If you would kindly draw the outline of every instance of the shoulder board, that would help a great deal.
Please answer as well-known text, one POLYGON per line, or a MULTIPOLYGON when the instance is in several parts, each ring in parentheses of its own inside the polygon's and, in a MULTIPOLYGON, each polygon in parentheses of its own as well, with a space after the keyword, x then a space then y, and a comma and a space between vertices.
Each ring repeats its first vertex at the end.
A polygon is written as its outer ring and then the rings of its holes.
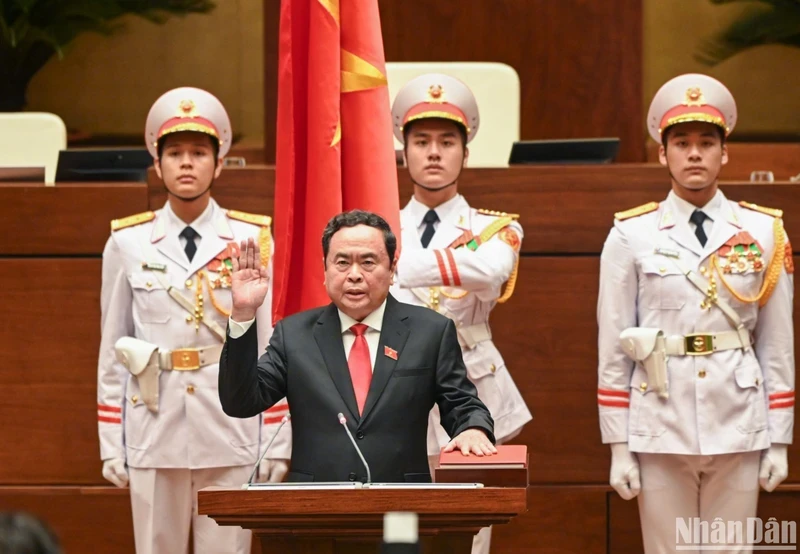
POLYGON ((265 227, 271 226, 271 217, 264 215, 254 214, 233 210, 228 210, 226 213, 229 218, 265 227))
POLYGON ((481 214, 486 215, 497 217, 509 217, 513 219, 517 219, 520 217, 519 214, 512 214, 504 212, 484 209, 477 209, 477 212, 481 214))
POLYGON ((118 219, 111 220, 111 232, 134 226, 151 221, 155 218, 155 212, 151 211, 141 213, 118 219))
POLYGON ((625 220, 631 218, 640 216, 654 211, 658 209, 659 205, 657 202, 651 202, 620 212, 614 214, 616 220, 625 220))
POLYGON ((764 207, 744 201, 740 201, 739 203, 742 207, 769 215, 776 218, 781 218, 783 214, 783 210, 764 207))

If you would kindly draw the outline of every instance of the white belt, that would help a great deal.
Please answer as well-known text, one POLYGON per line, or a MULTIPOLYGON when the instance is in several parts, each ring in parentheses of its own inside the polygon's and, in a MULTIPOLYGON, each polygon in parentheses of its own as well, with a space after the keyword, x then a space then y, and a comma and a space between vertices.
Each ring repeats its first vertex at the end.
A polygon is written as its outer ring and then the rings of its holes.
POLYGON ((674 335, 666 337, 666 355, 671 356, 682 356, 686 355, 693 356, 709 355, 719 351, 743 348, 748 348, 751 344, 749 334, 744 334, 743 339, 738 332, 733 330, 714 333, 697 333, 686 335, 674 335))
POLYGON ((195 348, 186 348, 171 350, 159 350, 159 367, 163 370, 186 371, 192 371, 211 364, 218 363, 222 352, 223 345, 216 345, 214 346, 195 348))
POLYGON ((490 328, 487 322, 483 322, 467 326, 461 326, 457 327, 458 341, 462 348, 472 349, 479 343, 484 341, 491 340, 492 336, 490 328))

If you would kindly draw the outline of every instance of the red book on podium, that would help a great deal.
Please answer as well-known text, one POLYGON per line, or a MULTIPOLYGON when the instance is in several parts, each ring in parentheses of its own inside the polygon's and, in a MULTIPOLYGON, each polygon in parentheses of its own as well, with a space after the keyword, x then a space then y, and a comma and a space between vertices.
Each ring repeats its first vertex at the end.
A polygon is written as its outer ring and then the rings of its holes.
POLYGON ((473 454, 465 456, 459 451, 441 452, 438 464, 434 471, 434 482, 455 483, 473 482, 482 483, 486 486, 501 487, 526 487, 529 481, 528 468, 528 454, 526 445, 496 445, 497 454, 486 456, 477 456, 473 454))

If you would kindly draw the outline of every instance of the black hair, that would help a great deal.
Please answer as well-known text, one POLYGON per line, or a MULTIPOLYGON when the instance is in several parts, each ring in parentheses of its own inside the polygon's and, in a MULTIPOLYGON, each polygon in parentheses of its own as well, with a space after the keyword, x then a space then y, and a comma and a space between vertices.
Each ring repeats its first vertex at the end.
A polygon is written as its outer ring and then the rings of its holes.
MULTIPOLYGON (((215 165, 216 166, 218 158, 219 158, 220 146, 219 140, 215 137, 211 135, 204 133, 200 133, 209 137, 214 155, 215 165)), ((167 134, 158 139, 157 144, 157 149, 158 159, 160 160, 162 156, 165 145, 166 140, 169 134, 167 134)))
POLYGON ((323 232, 322 239, 323 258, 327 261, 332 236, 337 232, 343 228, 348 228, 360 225, 365 225, 382 231, 384 239, 384 243, 390 260, 390 267, 393 263, 397 247, 397 240, 388 223, 382 217, 375 213, 361 210, 351 210, 351 211, 339 213, 330 219, 323 232))
MULTIPOLYGON (((670 131, 675 128, 678 124, 674 124, 667 127, 663 130, 661 134, 662 140, 662 144, 666 150, 669 137, 668 136, 670 131)), ((721 146, 724 146, 726 142, 726 138, 724 130, 719 126, 713 123, 712 126, 715 131, 721 142, 721 146)))
MULTIPOLYGON (((465 126, 459 122, 444 118, 425 118, 428 119, 438 119, 452 123, 457 127, 460 136, 462 140, 462 147, 465 153, 466 152, 467 144, 467 132, 465 126)), ((424 121, 421 119, 406 123, 403 127, 403 139, 404 149, 407 149, 408 137, 414 124, 419 121, 424 121)))

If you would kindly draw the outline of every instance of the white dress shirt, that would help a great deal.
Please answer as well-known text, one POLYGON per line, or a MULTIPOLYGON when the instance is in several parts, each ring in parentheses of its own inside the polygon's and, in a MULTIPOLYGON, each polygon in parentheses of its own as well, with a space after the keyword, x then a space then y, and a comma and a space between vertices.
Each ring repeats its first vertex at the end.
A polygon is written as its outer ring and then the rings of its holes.
MULTIPOLYGON (((374 369, 380 338, 381 329, 386 305, 386 299, 382 304, 360 322, 364 324, 368 326, 365 336, 370 353, 371 365, 371 369, 374 369)), ((349 359, 350 351, 355 341, 356 335, 349 329, 359 322, 349 316, 338 310, 341 327, 341 331, 344 350, 347 358, 349 359)), ((252 319, 244 322, 238 322, 229 317, 229 334, 232 339, 238 338, 245 334, 256 319, 252 319)))
POLYGON ((212 205, 210 201, 206 208, 192 223, 188 224, 179 218, 171 209, 169 202, 167 202, 163 211, 167 226, 166 234, 169 236, 177 236, 179 240, 181 247, 185 252, 187 239, 180 235, 187 226, 192 227, 196 234, 194 241, 197 249, 199 249, 202 237, 198 231, 198 229, 211 222, 212 214, 212 205))
MULTIPOLYGON (((431 208, 418 201, 413 195, 407 207, 413 215, 413 219, 417 224, 418 234, 421 239, 427 224, 424 221, 424 217, 431 208)), ((459 209, 460 199, 463 197, 457 193, 454 197, 433 208, 439 218, 434 224, 434 229, 437 230, 440 222, 448 219, 452 211, 459 209)))
POLYGON ((696 230, 696 225, 689 220, 695 210, 701 210, 707 216, 703 223, 703 229, 707 237, 711 238, 714 222, 720 218, 720 214, 722 199, 721 193, 718 189, 716 193, 707 204, 702 207, 698 207, 683 199, 676 195, 673 190, 669 192, 668 199, 672 205, 675 211, 675 220, 686 222, 694 234, 696 230))

